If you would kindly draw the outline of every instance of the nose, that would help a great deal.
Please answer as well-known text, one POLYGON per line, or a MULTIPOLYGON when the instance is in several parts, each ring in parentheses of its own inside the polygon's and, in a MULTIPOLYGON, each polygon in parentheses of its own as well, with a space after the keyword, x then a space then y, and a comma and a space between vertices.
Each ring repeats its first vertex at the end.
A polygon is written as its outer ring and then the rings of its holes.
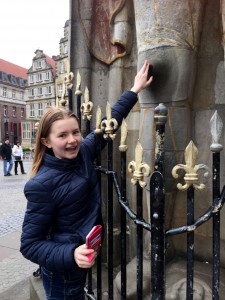
POLYGON ((77 139, 75 135, 71 134, 70 134, 68 139, 68 143, 73 143, 77 141, 77 139))

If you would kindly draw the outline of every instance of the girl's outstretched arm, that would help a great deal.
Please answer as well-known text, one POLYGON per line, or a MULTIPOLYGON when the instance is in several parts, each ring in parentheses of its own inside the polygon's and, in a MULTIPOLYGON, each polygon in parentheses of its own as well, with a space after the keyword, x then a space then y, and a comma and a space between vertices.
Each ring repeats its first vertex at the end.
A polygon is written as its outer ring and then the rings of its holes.
POLYGON ((144 64, 140 70, 136 75, 134 80, 134 84, 132 88, 131 87, 131 91, 135 92, 137 94, 148 86, 149 86, 153 79, 153 76, 151 76, 148 80, 148 73, 150 64, 145 60, 144 64))

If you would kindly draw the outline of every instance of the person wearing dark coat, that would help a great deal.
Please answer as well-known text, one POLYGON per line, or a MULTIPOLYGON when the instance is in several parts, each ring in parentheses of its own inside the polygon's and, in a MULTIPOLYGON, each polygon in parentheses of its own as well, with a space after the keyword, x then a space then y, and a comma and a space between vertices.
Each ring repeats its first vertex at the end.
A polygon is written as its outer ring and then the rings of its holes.
MULTIPOLYGON (((88 269, 94 265, 97 254, 93 249, 87 249, 85 241, 87 235, 94 226, 102 224, 101 207, 101 197, 94 163, 98 141, 93 131, 82 139, 78 117, 72 112, 62 108, 48 108, 40 121, 36 137, 36 145, 31 178, 24 187, 24 192, 27 199, 27 207, 22 228, 21 243, 20 250, 24 257, 41 266, 41 276, 47 299, 52 300, 74 299, 83 300, 86 277, 88 269), (92 254, 92 260, 88 259, 87 254, 92 254)), ((149 62, 145 61, 144 65, 135 77, 134 84, 131 90, 123 93, 118 101, 112 108, 112 118, 115 118, 120 125, 137 101, 137 95, 141 90, 150 85, 152 78, 148 79, 149 62)), ((102 148, 106 145, 106 141, 102 138, 102 148)))
POLYGON ((10 143, 8 138, 7 137, 1 147, 1 156, 3 160, 3 170, 4 176, 12 176, 11 171, 13 167, 12 150, 10 143))

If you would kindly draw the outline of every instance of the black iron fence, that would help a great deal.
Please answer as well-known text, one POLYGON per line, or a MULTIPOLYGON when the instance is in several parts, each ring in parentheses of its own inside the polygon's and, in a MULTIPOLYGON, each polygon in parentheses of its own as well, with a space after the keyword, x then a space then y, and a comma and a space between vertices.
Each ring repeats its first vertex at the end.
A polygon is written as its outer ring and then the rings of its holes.
MULTIPOLYGON (((185 151, 185 164, 179 164, 173 168, 172 175, 177 178, 181 169, 184 174, 183 183, 178 183, 176 188, 187 192, 187 219, 185 225, 174 228, 165 229, 165 197, 166 193, 164 182, 164 154, 165 126, 167 119, 167 108, 161 104, 155 108, 155 125, 156 137, 154 169, 151 174, 149 166, 142 161, 143 148, 138 140, 135 152, 135 160, 130 162, 127 167, 126 155, 127 148, 126 143, 127 127, 124 120, 121 129, 120 156, 120 176, 114 171, 113 162, 115 128, 112 125, 110 131, 105 131, 106 127, 97 114, 96 134, 103 134, 108 142, 107 149, 107 164, 104 168, 99 149, 97 157, 96 166, 100 187, 103 174, 107 176, 107 231, 106 235, 107 255, 107 269, 108 299, 114 299, 114 242, 113 238, 114 220, 113 215, 115 194, 120 206, 120 293, 120 299, 127 299, 127 228, 127 217, 136 225, 136 283, 136 299, 140 300, 144 299, 143 290, 143 232, 148 230, 151 234, 151 277, 148 282, 151 289, 148 299, 166 300, 166 261, 165 257, 166 249, 166 241, 169 236, 186 233, 187 237, 187 243, 186 300, 195 300, 193 291, 194 281, 194 244, 195 230, 200 226, 211 219, 213 225, 212 266, 212 299, 219 300, 220 284, 220 212, 225 200, 225 187, 220 192, 220 154, 222 147, 219 143, 220 131, 222 126, 221 121, 216 112, 211 120, 213 145, 211 145, 212 157, 212 183, 213 195, 212 204, 202 216, 195 218, 194 210, 195 190, 200 190, 204 188, 204 184, 199 182, 198 171, 203 169, 206 177, 210 173, 204 164, 196 165, 197 149, 191 140, 185 151), (143 190, 146 185, 145 178, 150 176, 150 222, 146 222, 143 217, 143 190), (127 168, 132 175, 132 182, 136 187, 136 207, 135 212, 130 206, 127 196, 127 168)), ((102 257, 100 253, 97 260, 97 287, 93 293, 92 271, 89 272, 87 286, 85 290, 88 299, 102 299, 102 257)), ((88 100, 81 103, 81 93, 78 85, 76 93, 77 97, 77 106, 81 108, 85 121, 80 125, 85 126, 87 134, 91 129, 90 117, 92 107, 88 100)), ((104 122, 110 124, 111 120, 107 118, 104 122)), ((80 108, 77 112, 81 119, 80 108)))

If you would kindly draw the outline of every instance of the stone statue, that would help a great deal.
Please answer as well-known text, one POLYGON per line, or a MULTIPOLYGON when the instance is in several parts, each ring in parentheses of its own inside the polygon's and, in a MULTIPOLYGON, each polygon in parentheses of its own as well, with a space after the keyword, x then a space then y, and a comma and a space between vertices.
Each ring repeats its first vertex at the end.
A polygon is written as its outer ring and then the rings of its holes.
MULTIPOLYGON (((84 82, 88 85, 95 104, 102 106, 102 100, 114 101, 125 88, 129 89, 133 75, 146 58, 154 66, 154 78, 151 87, 140 94, 139 103, 133 111, 133 116, 128 117, 132 126, 129 142, 132 146, 139 137, 144 149, 144 161, 152 162, 154 158, 154 150, 155 141, 149 133, 154 131, 154 108, 161 102, 168 107, 168 120, 166 128, 165 163, 166 205, 166 228, 182 225, 186 223, 185 193, 177 191, 175 182, 171 175, 172 168, 177 164, 182 163, 185 149, 191 139, 195 139, 198 149, 201 154, 201 163, 211 163, 209 121, 216 107, 225 114, 225 81, 224 64, 225 0, 132 0, 79 0, 72 1, 71 10, 72 23, 71 36, 71 69, 76 75, 76 70, 80 71, 84 82)), ((185 289, 185 272, 181 271, 185 260, 177 261, 175 254, 180 257, 184 256, 186 249, 186 235, 180 236, 168 240, 170 246, 167 255, 168 266, 167 279, 170 283, 166 292, 166 299, 183 299, 183 293, 185 289), (175 265, 177 269, 177 278, 169 275, 175 265)), ((204 229, 200 229, 196 234, 196 246, 195 253, 199 261, 211 261, 211 223, 204 229)), ((196 196, 196 218, 207 210, 211 202, 212 192, 210 181, 204 192, 196 196)), ((210 283, 203 277, 196 277, 194 289, 194 299, 207 299, 211 296, 210 283)), ((149 234, 145 234, 144 292, 149 300, 149 282, 150 274, 149 247, 150 243, 149 234)), ((127 267, 128 282, 134 282, 136 276, 134 250, 127 267)), ((128 299, 135 299, 135 285, 130 283, 128 299)), ((115 293, 119 294, 120 282, 118 273, 115 283, 115 293)), ((221 245, 225 248, 225 229, 221 231, 221 245)), ((225 268, 225 255, 224 250, 221 254, 221 266, 225 268)), ((225 276, 221 274, 221 289, 224 293, 225 276)), ((221 225, 225 225, 225 215, 222 211, 221 225)), ((148 206, 149 200, 147 191, 145 205, 148 206)), ((199 263, 201 269, 205 270, 206 264, 199 263)), ((225 173, 222 173, 222 182, 224 182, 225 173)), ((153 164, 150 169, 155 169, 153 164)), ((128 193, 133 194, 130 189, 128 193)))

